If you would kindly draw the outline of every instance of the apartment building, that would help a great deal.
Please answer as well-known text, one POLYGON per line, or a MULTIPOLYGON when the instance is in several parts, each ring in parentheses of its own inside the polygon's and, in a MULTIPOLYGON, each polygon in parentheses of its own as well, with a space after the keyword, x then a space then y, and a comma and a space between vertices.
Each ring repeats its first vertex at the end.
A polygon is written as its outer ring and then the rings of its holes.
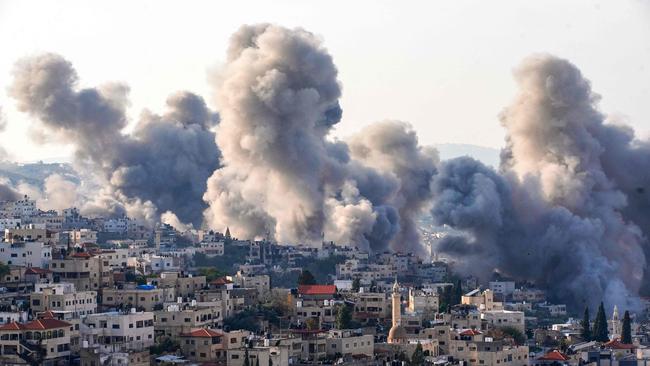
POLYGON ((155 344, 154 331, 154 314, 151 312, 139 312, 129 310, 124 312, 112 312, 93 314, 85 316, 80 324, 80 335, 84 348, 92 348, 101 353, 105 353, 131 351, 141 351, 155 344))
POLYGON ((70 354, 70 344, 71 334, 74 330, 70 323, 52 318, 46 318, 23 323, 12 322, 0 326, 0 364, 7 365, 31 363, 47 366, 53 366, 62 361, 66 361, 70 354))
POLYGON ((369 357, 373 357, 374 347, 374 336, 369 334, 365 335, 347 330, 330 330, 326 339, 326 351, 327 355, 332 356, 339 354, 343 356, 356 356, 363 355, 369 357))
POLYGON ((153 311, 165 302, 172 302, 176 300, 176 294, 175 289, 171 287, 167 288, 159 288, 149 285, 138 285, 119 289, 115 288, 106 288, 102 290, 102 306, 105 308, 132 308, 142 309, 145 311, 153 311))
POLYGON ((194 301, 192 303, 170 304, 163 310, 158 310, 154 312, 154 319, 157 335, 165 335, 173 338, 177 338, 182 334, 189 334, 193 329, 202 328, 216 328, 220 326, 223 319, 220 302, 214 302, 207 304, 201 304, 194 301))
POLYGON ((49 265, 52 258, 52 248, 40 241, 11 241, 13 242, 0 243, 0 262, 11 265, 30 267, 38 267, 47 268, 49 265))
POLYGON ((99 256, 92 255, 86 252, 76 252, 62 259, 53 259, 50 264, 50 270, 52 271, 55 282, 66 282, 73 283, 76 289, 81 291, 88 290, 97 290, 103 287, 112 286, 113 282, 112 271, 108 268, 104 267, 103 262, 99 256))
POLYGON ((50 284, 40 283, 35 285, 35 290, 30 295, 30 302, 32 311, 37 312, 51 311, 71 313, 73 318, 78 318, 89 314, 93 314, 97 312, 97 291, 76 291, 73 283, 54 283, 50 284))

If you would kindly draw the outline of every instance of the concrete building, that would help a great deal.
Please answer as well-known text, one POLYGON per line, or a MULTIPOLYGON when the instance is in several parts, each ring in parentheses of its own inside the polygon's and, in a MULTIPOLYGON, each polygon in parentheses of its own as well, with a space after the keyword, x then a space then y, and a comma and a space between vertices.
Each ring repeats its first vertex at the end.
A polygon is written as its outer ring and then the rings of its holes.
POLYGON ((141 351, 155 344, 154 333, 154 316, 152 312, 143 312, 127 311, 125 312, 113 312, 93 314, 84 317, 80 325, 80 335, 84 348, 96 349, 100 353, 106 353, 132 351, 141 351))
POLYGON ((270 290, 270 276, 265 274, 245 274, 241 271, 238 271, 235 276, 228 276, 228 280, 232 281, 234 285, 244 288, 253 288, 257 290, 260 295, 267 294, 270 290))
POLYGON ((52 271, 55 282, 66 282, 73 283, 76 290, 98 290, 103 287, 110 287, 113 283, 112 271, 108 268, 104 267, 102 259, 98 256, 92 255, 85 252, 76 252, 62 259, 52 259, 50 266, 50 270, 52 271))
POLYGON ((490 281, 489 284, 489 289, 495 293, 501 295, 504 299, 510 296, 514 293, 515 287, 515 281, 490 281))
POLYGON ((77 318, 97 312, 97 291, 76 291, 73 283, 53 283, 51 284, 36 284, 34 292, 30 294, 30 302, 32 311, 37 312, 51 311, 71 313, 73 318, 77 318))
POLYGON ((220 302, 200 303, 194 301, 191 303, 183 303, 167 304, 164 310, 158 310, 154 312, 154 318, 156 333, 158 335, 165 335, 173 338, 177 338, 182 334, 186 334, 197 328, 217 328, 221 326, 223 320, 223 316, 220 302))
POLYGON ((131 308, 142 309, 145 311, 154 311, 156 307, 160 306, 165 302, 172 302, 176 300, 176 293, 174 288, 158 288, 148 285, 143 285, 139 286, 131 286, 122 289, 110 288, 103 289, 102 296, 102 306, 106 308, 115 308, 119 307, 128 309, 131 308))
POLYGON ((32 363, 47 366, 52 366, 67 360, 70 355, 70 342, 72 330, 70 323, 52 318, 34 320, 26 323, 13 322, 0 326, 0 364, 5 365, 32 363))
POLYGON ((328 334, 326 341, 326 351, 327 355, 332 356, 339 354, 343 356, 356 356, 363 355, 369 357, 373 357, 374 347, 374 336, 369 334, 364 335, 347 330, 331 330, 328 334))
POLYGON ((52 258, 52 248, 42 242, 30 241, 15 241, 8 243, 0 243, 0 262, 11 265, 30 267, 38 267, 47 268, 49 265, 52 258))
POLYGON ((524 312, 519 311, 499 310, 493 310, 491 311, 481 311, 481 319, 485 321, 490 325, 496 328, 507 327, 513 327, 517 329, 523 333, 525 332, 525 317, 524 312))
POLYGON ((478 288, 467 293, 461 297, 461 304, 467 305, 471 305, 475 306, 480 310, 487 310, 487 311, 503 309, 503 302, 494 302, 494 293, 492 290, 488 289, 482 292, 478 288))
POLYGON ((408 312, 412 313, 416 313, 424 315, 429 315, 433 318, 433 314, 437 313, 439 309, 439 296, 435 291, 431 290, 428 291, 424 290, 416 290, 410 287, 409 292, 408 312))

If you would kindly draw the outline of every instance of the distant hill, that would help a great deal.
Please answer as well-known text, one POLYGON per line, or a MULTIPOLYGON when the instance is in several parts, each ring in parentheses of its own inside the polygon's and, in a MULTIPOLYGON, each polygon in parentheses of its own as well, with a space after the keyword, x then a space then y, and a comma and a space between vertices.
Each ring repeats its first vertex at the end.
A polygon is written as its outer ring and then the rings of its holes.
POLYGON ((445 160, 463 156, 469 156, 495 168, 498 168, 500 151, 499 149, 468 144, 463 144, 446 143, 442 144, 436 144, 435 147, 439 151, 441 160, 445 160))
POLYGON ((43 162, 29 163, 17 163, 5 161, 0 161, 0 176, 10 180, 14 185, 23 182, 40 187, 42 187, 45 178, 53 174, 59 174, 76 183, 80 183, 80 179, 77 173, 69 163, 47 163, 43 162))

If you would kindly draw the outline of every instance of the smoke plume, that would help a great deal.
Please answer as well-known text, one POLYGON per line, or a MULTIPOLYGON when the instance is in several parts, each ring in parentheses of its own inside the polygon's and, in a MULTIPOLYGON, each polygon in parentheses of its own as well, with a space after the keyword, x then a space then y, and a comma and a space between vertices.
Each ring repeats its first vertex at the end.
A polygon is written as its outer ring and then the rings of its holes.
MULTIPOLYGON (((133 132, 127 136, 120 131, 127 125, 128 88, 125 84, 112 83, 93 88, 77 89, 78 77, 70 62, 55 54, 46 54, 20 60, 16 63, 13 84, 8 92, 17 100, 18 108, 39 120, 44 128, 62 140, 75 145, 77 162, 85 170, 98 172, 101 186, 109 186, 91 206, 90 210, 99 213, 125 212, 128 205, 132 210, 139 206, 148 208, 155 206, 156 215, 172 210, 182 221, 200 224, 205 205, 201 198, 204 192, 206 179, 218 166, 219 153, 211 129, 217 121, 217 115, 208 109, 202 98, 189 92, 179 92, 170 96, 167 102, 167 112, 161 116, 145 110, 133 132)), ((139 216, 150 216, 149 212, 141 212, 139 216)))
POLYGON ((385 123, 370 131, 383 140, 369 142, 360 137, 353 138, 350 146, 340 141, 327 140, 329 132, 340 121, 342 113, 338 100, 341 90, 333 60, 317 37, 301 28, 292 30, 272 25, 243 26, 232 38, 226 64, 216 78, 217 101, 222 119, 218 128, 217 143, 223 155, 223 167, 215 172, 209 180, 205 199, 210 205, 205 216, 212 227, 223 230, 226 226, 238 237, 271 237, 281 242, 296 243, 319 243, 323 238, 342 244, 382 250, 391 245, 396 251, 420 250, 418 236, 414 229, 413 217, 423 209, 418 197, 428 197, 429 179, 435 170, 434 163, 424 163, 426 154, 418 145, 414 134, 405 124, 385 123), (381 156, 392 158, 380 163, 381 156))
POLYGON ((444 163, 434 185, 436 191, 432 213, 437 222, 459 229, 464 235, 447 237, 438 249, 461 259, 467 270, 485 278, 495 269, 518 280, 531 280, 549 291, 552 299, 565 302, 577 309, 585 304, 591 305, 603 298, 611 306, 616 304, 638 309, 637 295, 641 282, 641 271, 646 264, 642 246, 645 239, 639 228, 625 216, 628 205, 626 190, 619 189, 618 180, 605 162, 612 158, 609 144, 619 145, 623 139, 616 135, 596 106, 599 98, 577 68, 567 61, 550 56, 540 55, 527 58, 514 74, 520 90, 515 100, 501 115, 501 121, 507 132, 506 146, 502 154, 501 175, 472 159, 456 159, 444 163))

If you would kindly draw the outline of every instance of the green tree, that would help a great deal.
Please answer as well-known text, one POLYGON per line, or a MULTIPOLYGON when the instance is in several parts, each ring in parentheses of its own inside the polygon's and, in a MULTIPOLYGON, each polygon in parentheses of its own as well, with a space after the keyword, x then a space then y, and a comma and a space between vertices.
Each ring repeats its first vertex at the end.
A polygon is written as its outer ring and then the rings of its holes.
POLYGON ((298 279, 298 285, 314 285, 316 284, 316 280, 315 278, 309 270, 303 270, 298 279))
POLYGON ((590 308, 586 307, 584 312, 583 319, 581 325, 582 325, 581 336, 584 342, 585 341, 591 341, 592 339, 592 334, 591 330, 590 321, 589 309, 590 308))
POLYGON ((507 326, 500 328, 500 329, 504 336, 504 337, 508 337, 513 339, 517 345, 521 345, 525 344, 526 340, 526 337, 521 331, 514 327, 507 326))
POLYGON ((218 278, 222 277, 226 275, 225 273, 213 267, 203 267, 198 269, 198 274, 206 277, 206 282, 210 282, 218 278))
POLYGON ((0 277, 4 277, 6 275, 10 273, 10 266, 4 263, 0 262, 0 277))
POLYGON ((609 340, 608 333, 608 328, 607 319, 605 314, 603 301, 601 302, 598 309, 594 324, 593 331, 593 338, 591 339, 601 342, 606 342, 609 340))
POLYGON ((359 278, 355 278, 352 283, 352 291, 356 293, 357 292, 359 292, 360 288, 360 280, 359 278))
POLYGON ((422 346, 420 342, 419 341, 414 352, 411 357, 411 361, 410 361, 409 365, 414 366, 421 366, 425 365, 425 357, 424 352, 422 346))
POLYGON ((622 337, 621 339, 622 343, 627 344, 632 344, 631 323, 629 312, 626 310, 624 314, 623 320, 622 331, 622 337))
POLYGON ((351 325, 352 317, 352 313, 349 307, 344 305, 338 307, 336 317, 335 325, 337 329, 349 329, 351 325))

